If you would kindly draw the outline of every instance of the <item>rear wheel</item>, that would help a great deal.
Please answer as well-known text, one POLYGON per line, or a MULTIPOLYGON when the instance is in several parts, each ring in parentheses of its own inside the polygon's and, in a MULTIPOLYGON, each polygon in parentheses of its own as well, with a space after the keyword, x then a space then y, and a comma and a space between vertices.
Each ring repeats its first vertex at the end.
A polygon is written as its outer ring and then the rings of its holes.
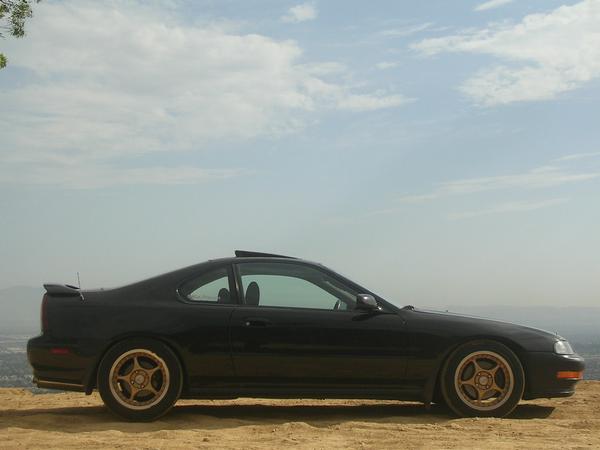
POLYGON ((98 389, 105 404, 111 411, 123 418, 134 421, 152 421, 166 413, 175 403, 179 397, 182 387, 182 370, 178 359, 169 347, 158 341, 146 339, 135 339, 119 343, 110 349, 103 358, 98 369, 98 389))
POLYGON ((517 405, 522 396, 524 388, 524 375, 522 366, 516 355, 507 347, 497 342, 491 341, 474 341, 463 345, 453 352, 446 362, 442 375, 441 391, 447 404, 458 416, 469 417, 477 416, 484 417, 503 417, 511 413, 517 405))

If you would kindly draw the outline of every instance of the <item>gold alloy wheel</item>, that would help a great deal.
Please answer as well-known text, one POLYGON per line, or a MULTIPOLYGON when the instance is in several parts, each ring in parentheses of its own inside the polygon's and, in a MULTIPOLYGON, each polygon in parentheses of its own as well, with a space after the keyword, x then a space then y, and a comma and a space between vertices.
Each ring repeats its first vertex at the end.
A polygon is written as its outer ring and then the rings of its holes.
POLYGON ((159 403, 167 393, 170 379, 170 373, 164 360, 154 353, 145 349, 133 349, 123 354, 115 360, 110 370, 109 376, 111 393, 116 400, 124 406, 130 409, 141 410, 150 408, 159 403))
POLYGON ((514 388, 514 377, 512 369, 506 360, 497 353, 490 351, 477 351, 468 355, 458 364, 454 378, 456 391, 460 399, 471 408, 481 411, 490 411, 500 407, 510 398, 514 388))

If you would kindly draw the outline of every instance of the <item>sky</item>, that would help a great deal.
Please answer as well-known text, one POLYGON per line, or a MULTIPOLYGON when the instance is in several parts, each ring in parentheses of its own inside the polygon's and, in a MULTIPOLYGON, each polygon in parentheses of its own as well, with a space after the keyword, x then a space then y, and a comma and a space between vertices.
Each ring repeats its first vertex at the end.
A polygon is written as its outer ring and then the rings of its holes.
POLYGON ((444 307, 448 305, 519 305, 600 306, 600 0, 401 1, 149 1, 44 1, 36 5, 24 39, 1 39, 0 45, 9 63, 0 73, 0 288, 49 282, 76 283, 79 271, 83 288, 116 286, 216 257, 231 256, 236 248, 286 254, 321 262, 398 304, 444 307))

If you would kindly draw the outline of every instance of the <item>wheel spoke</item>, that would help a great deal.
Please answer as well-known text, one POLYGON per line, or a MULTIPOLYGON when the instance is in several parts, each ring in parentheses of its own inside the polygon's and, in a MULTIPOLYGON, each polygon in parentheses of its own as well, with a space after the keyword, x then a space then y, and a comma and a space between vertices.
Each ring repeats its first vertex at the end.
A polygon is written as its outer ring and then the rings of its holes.
POLYGON ((161 366, 159 365, 157 365, 157 366, 151 369, 146 369, 146 372, 149 378, 151 378, 157 371, 161 370, 161 366))
POLYGON ((141 390, 134 387, 135 386, 130 385, 131 390, 130 391, 129 400, 134 402, 135 398, 140 391, 141 390))
POLYGON ((474 372, 476 373, 481 371, 484 370, 479 364, 477 360, 477 358, 473 358, 472 362, 474 366, 474 372))
POLYGON ((501 388, 500 385, 499 387, 495 381, 494 382, 491 387, 490 390, 492 390, 496 391, 501 394, 504 392, 505 388, 501 388))
POLYGON ((472 376, 472 377, 466 380, 460 380, 459 382, 461 386, 467 385, 471 386, 475 388, 474 376, 472 376))
POLYGON ((140 365, 138 360, 138 356, 134 356, 133 359, 134 364, 132 369, 133 371, 143 369, 140 365))
POLYGON ((158 392, 150 382, 144 389, 145 390, 150 392, 155 395, 154 396, 158 395, 158 392))
POLYGON ((482 398, 482 392, 479 388, 475 387, 475 389, 474 389, 476 393, 477 397, 474 401, 478 404, 481 404, 482 398))
POLYGON ((494 388, 490 388, 490 389, 483 391, 481 395, 481 400, 487 400, 494 396, 497 392, 494 388))
POLYGON ((460 386, 471 386, 475 390, 477 390, 477 387, 475 383, 475 379, 477 372, 481 370, 481 368, 478 364, 475 357, 465 364, 460 372, 462 377, 458 380, 460 386), (462 378, 468 369, 470 364, 473 364, 473 371, 471 375, 468 379, 464 380, 462 378))
POLYGON ((501 368, 502 370, 502 365, 501 367, 500 363, 496 363, 497 365, 493 369, 489 370, 489 371, 494 378, 496 374, 501 368))

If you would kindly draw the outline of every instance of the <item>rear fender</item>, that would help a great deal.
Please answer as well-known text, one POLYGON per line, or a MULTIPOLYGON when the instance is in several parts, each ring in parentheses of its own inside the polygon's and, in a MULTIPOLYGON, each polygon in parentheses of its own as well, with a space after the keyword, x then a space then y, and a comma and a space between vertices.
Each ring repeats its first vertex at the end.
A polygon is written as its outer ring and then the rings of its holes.
POLYGON ((183 387, 183 391, 185 391, 189 385, 188 372, 184 360, 182 359, 180 350, 176 344, 166 337, 149 333, 129 333, 131 334, 122 335, 114 339, 107 345, 104 348, 95 361, 91 369, 86 376, 84 380, 85 391, 86 395, 90 395, 96 387, 97 381, 97 373, 100 363, 108 351, 116 344, 132 339, 149 339, 161 342, 169 347, 174 352, 180 363, 183 373, 183 379, 184 383, 183 387))

